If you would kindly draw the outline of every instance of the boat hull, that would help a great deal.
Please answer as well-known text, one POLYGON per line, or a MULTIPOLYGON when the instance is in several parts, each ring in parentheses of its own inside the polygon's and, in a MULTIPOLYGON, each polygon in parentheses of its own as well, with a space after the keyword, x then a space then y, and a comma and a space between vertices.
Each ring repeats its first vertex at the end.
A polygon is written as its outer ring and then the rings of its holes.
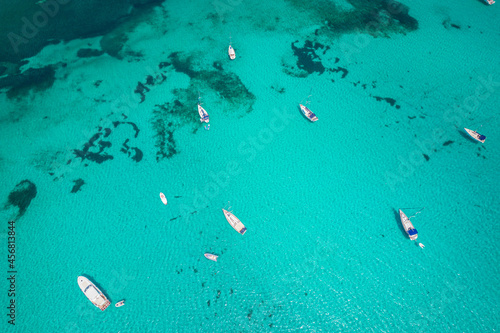
POLYGON ((168 204, 166 203, 168 203, 166 198, 164 194, 162 193, 160 193, 160 197, 162 202, 166 205, 168 204))
POLYGON ((198 103, 198 110, 200 118, 200 121, 203 122, 208 123, 209 121, 209 116, 205 109, 200 105, 198 103))
POLYGON ((416 230, 413 226, 410 220, 402 211, 403 210, 399 210, 399 211, 401 222, 405 231, 410 239, 412 240, 416 240, 418 237, 417 231, 416 230), (412 230, 414 230, 415 234, 412 234, 412 230))
POLYGON ((205 253, 204 256, 208 259, 216 262, 218 257, 219 256, 213 255, 215 254, 205 253))
POLYGON ((482 143, 484 143, 486 138, 485 136, 478 133, 478 132, 465 128, 463 129, 474 139, 482 143))
POLYGON ((80 288, 87 298, 97 307, 103 311, 110 305, 110 301, 106 297, 90 280, 82 276, 78 276, 78 284, 80 288))
POLYGON ((231 45, 230 45, 228 49, 228 54, 230 59, 233 60, 234 60, 236 56, 235 57, 235 52, 231 45))
POLYGON ((316 122, 318 119, 316 115, 309 109, 305 106, 301 104, 300 105, 300 109, 303 115, 312 122, 316 122))
POLYGON ((246 228, 236 216, 230 212, 225 210, 226 209, 222 209, 225 216, 230 225, 238 232, 243 235, 246 231, 247 230, 246 228))

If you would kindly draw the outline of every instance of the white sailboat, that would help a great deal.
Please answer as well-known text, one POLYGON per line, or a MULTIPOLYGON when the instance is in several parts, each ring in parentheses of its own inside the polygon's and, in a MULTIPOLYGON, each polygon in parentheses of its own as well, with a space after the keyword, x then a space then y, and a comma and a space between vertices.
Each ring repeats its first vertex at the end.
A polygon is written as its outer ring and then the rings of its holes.
POLYGON ((401 222, 405 231, 408 235, 411 241, 412 240, 416 240, 418 236, 418 232, 414 227, 410 220, 404 213, 401 209, 399 210, 400 218, 401 222))
POLYGON ((198 112, 200 117, 200 121, 203 122, 208 123, 209 121, 209 116, 207 112, 201 105, 200 100, 200 96, 198 99, 198 112))
POLYGON ((226 217, 226 219, 233 228, 238 232, 243 235, 247 230, 246 228, 236 216, 231 212, 224 209, 222 209, 225 217, 226 217))
POLYGON ((231 45, 231 38, 230 36, 230 41, 228 50, 228 54, 231 60, 234 60, 236 56, 235 53, 235 52, 231 45))
MULTIPOLYGON (((310 120, 312 122, 314 122, 318 120, 317 116, 306 106, 311 102, 308 99, 305 104, 306 105, 300 104, 300 109, 304 116, 310 120)), ((311 95, 308 96, 308 97, 309 98, 311 95)))
POLYGON ((480 134, 476 131, 465 128, 464 129, 471 137, 480 142, 483 143, 485 142, 486 138, 485 136, 480 134))

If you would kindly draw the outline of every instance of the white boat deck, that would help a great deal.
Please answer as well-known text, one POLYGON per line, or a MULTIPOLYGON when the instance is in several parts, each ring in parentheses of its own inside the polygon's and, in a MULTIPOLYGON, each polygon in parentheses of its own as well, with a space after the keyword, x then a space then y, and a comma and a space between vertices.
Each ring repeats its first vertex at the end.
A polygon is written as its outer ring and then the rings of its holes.
POLYGON ((225 210, 226 209, 222 209, 227 220, 232 227, 238 232, 243 235, 246 231, 247 230, 246 228, 236 216, 230 212, 225 210))

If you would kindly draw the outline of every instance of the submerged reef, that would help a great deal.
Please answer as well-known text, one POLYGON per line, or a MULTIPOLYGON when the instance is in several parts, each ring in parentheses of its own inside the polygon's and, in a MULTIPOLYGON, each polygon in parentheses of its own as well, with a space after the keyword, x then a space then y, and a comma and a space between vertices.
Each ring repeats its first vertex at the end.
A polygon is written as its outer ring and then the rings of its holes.
POLYGON ((15 74, 0 78, 0 89, 10 87, 7 93, 8 99, 19 98, 29 93, 30 90, 41 91, 45 90, 51 87, 55 80, 55 69, 51 66, 46 66, 41 68, 31 68, 21 73, 15 74))
MULTIPOLYGON (((174 102, 169 102, 162 105, 156 105, 153 111, 153 116, 152 125, 157 134, 155 135, 156 141, 155 145, 157 149, 156 156, 156 160, 160 161, 166 158, 170 158, 177 154, 176 142, 173 135, 176 128, 187 123, 192 123, 196 121, 197 117, 193 106, 188 106, 176 99, 174 102)), ((188 92, 184 91, 185 95, 188 92)))
POLYGON ((143 153, 139 148, 135 147, 131 147, 127 145, 130 139, 126 139, 124 143, 123 142, 122 147, 120 150, 121 152, 126 154, 130 157, 136 162, 140 162, 141 161, 143 157, 143 153), (131 154, 132 150, 136 154, 132 155, 131 154))
MULTIPOLYGON (((85 160, 100 164, 106 161, 114 159, 114 157, 106 152, 106 150, 112 147, 112 142, 103 140, 100 138, 106 138, 110 136, 112 132, 112 128, 104 128, 100 126, 98 128, 98 132, 91 137, 88 142, 84 144, 82 149, 74 149, 73 152, 76 157, 81 159, 82 163, 85 160)), ((121 149, 121 151, 127 154, 133 160, 137 162, 142 161, 143 153, 138 147, 129 147, 125 144, 131 139, 127 139, 123 145, 126 147, 126 150, 121 149), (136 153, 132 156, 129 149, 136 153)), ((131 122, 115 121, 111 123, 115 129, 121 125, 130 125, 134 131, 134 138, 138 137, 140 130, 135 123, 131 122)))
POLYGON ((400 105, 396 104, 396 100, 392 98, 387 97, 371 96, 374 98, 378 101, 384 101, 388 103, 392 106, 395 106, 397 110, 398 109, 400 108, 400 105))
POLYGON ((74 183, 74 185, 71 191, 71 193, 75 193, 79 191, 80 189, 85 183, 83 179, 78 179, 73 181, 74 183))
POLYGON ((0 35, 5 37, 0 39, 0 61, 18 62, 22 59, 30 57, 36 54, 44 47, 56 41, 69 41, 74 39, 98 36, 110 31, 127 20, 133 20, 149 9, 147 5, 153 6, 161 4, 164 0, 88 0, 84 1, 54 0, 37 1, 29 0, 17 0, 15 1, 5 1, 2 5, 2 23, 0 27, 0 35))
POLYGON ((154 85, 163 83, 166 79, 166 75, 162 73, 158 73, 154 78, 151 74, 146 77, 146 81, 144 84, 140 82, 138 82, 136 89, 135 88, 134 93, 140 94, 141 98, 140 103, 144 102, 146 95, 146 93, 150 91, 150 88, 146 87, 149 86, 154 86, 154 85))
POLYGON ((216 70, 200 69, 195 68, 195 66, 192 62, 193 56, 184 56, 178 52, 174 52, 169 55, 170 64, 176 71, 188 75, 192 80, 191 85, 196 86, 200 86, 205 85, 214 91, 228 102, 234 105, 248 105, 247 112, 251 112, 255 97, 246 87, 238 76, 234 73, 224 71, 221 65, 214 64, 216 70))
POLYGON ((10 206, 15 206, 19 208, 18 217, 21 217, 25 213, 31 202, 35 198, 37 194, 37 189, 35 184, 28 180, 24 180, 17 184, 11 192, 8 197, 8 202, 6 208, 10 206))
MULTIPOLYGON (((299 41, 291 42, 291 50, 292 48, 294 58, 284 57, 282 60, 283 71, 290 76, 299 77, 305 77, 316 72, 319 76, 326 71, 330 73, 342 73, 341 77, 342 79, 346 77, 348 73, 347 69, 342 67, 328 68, 322 63, 322 58, 330 48, 329 45, 325 47, 322 43, 305 40, 301 47, 299 41)), ((328 63, 337 63, 341 60, 337 57, 328 61, 328 63)))
POLYGON ((317 43, 313 43, 307 39, 302 48, 295 46, 298 41, 291 43, 291 46, 294 54, 297 58, 297 64, 298 68, 304 70, 309 74, 316 72, 321 75, 325 70, 325 68, 321 62, 321 58, 314 52, 323 45, 317 43))
POLYGON ((442 24, 445 28, 449 30, 450 28, 461 29, 461 26, 459 24, 455 23, 453 23, 449 17, 442 22, 442 24))
POLYGON ((352 8, 346 9, 328 0, 305 1, 299 0, 286 0, 302 11, 307 11, 313 23, 322 25, 319 33, 324 34, 337 35, 347 33, 359 32, 371 34, 375 36, 387 36, 391 33, 404 33, 418 29, 418 21, 409 14, 409 7, 399 2, 391 0, 374 0, 370 1, 360 0, 347 0, 352 8))
POLYGON ((84 48, 78 50, 77 55, 80 58, 84 58, 97 57, 105 53, 104 52, 104 51, 96 49, 84 48))
MULTIPOLYGON (((156 158, 158 162, 166 158, 170 158, 179 152, 174 137, 175 130, 186 125, 193 126, 193 134, 200 128, 198 114, 196 108, 196 103, 200 89, 204 91, 208 89, 232 106, 229 110, 242 110, 246 113, 251 112, 256 98, 247 88, 236 74, 225 71, 220 62, 214 62, 210 68, 199 68, 193 63, 194 55, 185 55, 178 52, 174 52, 169 55, 169 60, 159 63, 159 69, 165 69, 170 68, 177 72, 185 74, 190 78, 189 86, 185 89, 173 89, 174 98, 172 101, 159 105, 155 105, 151 122, 156 134, 156 158)), ((144 86, 153 79, 148 77, 144 86)))

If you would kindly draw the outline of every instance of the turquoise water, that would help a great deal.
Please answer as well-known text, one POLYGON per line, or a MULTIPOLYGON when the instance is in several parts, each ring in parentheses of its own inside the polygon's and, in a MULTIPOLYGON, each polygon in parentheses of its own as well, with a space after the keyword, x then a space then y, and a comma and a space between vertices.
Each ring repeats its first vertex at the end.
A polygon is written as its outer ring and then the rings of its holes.
MULTIPOLYGON (((393 20, 370 34, 363 21, 348 26, 343 20, 358 2, 336 2, 338 12, 327 2, 277 1, 270 5, 254 1, 209 2, 165 3, 117 26, 104 37, 115 41, 127 36, 118 54, 78 58, 78 49, 102 49, 102 35, 48 46, 24 64, 23 69, 53 66, 55 73, 52 85, 0 93, 0 140, 2 258, 7 256, 7 220, 16 219, 16 326, 9 325, 4 314, 1 331, 38 332, 492 332, 500 330, 498 228, 500 164, 499 147, 500 64, 496 58, 500 50, 498 5, 486 6, 480 1, 438 4, 427 0, 410 5, 409 15, 418 21, 418 29, 411 29, 393 20), (125 298, 126 306, 98 311, 77 288, 78 275, 85 275, 97 284, 113 304, 125 298), (25 179, 36 185, 36 194, 22 215, 11 196, 25 179), (424 250, 408 239, 400 225, 397 209, 404 208, 416 226, 424 250), (230 227, 221 212, 228 204, 249 230, 242 237, 230 227), (308 97, 319 121, 311 123, 301 115, 297 105, 308 97), (204 130, 196 111, 198 93, 210 117, 210 131, 204 130), (465 135, 463 127, 475 129, 488 137, 484 145, 465 135), (82 159, 75 155, 98 133, 94 145, 82 159), (227 58, 229 35, 237 55, 233 62, 227 58), (218 263, 204 259, 205 251, 219 255, 218 263), (139 82, 149 89, 141 100, 139 82), (165 193, 169 205, 161 204, 159 192, 165 193)), ((8 306, 8 261, 3 259, 2 309, 8 306)), ((22 193, 21 198, 33 196, 33 191, 22 193)))

